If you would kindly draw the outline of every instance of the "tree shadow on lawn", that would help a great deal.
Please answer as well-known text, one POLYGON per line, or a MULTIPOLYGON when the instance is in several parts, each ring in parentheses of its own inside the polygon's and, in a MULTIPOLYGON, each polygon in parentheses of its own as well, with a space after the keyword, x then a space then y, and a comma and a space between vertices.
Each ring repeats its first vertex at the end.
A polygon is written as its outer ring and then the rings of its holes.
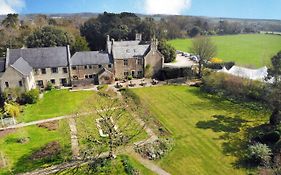
POLYGON ((238 159, 232 164, 235 168, 253 168, 253 166, 248 163, 245 159, 245 150, 247 150, 249 143, 244 134, 243 131, 248 130, 249 127, 250 129, 249 121, 245 120, 238 116, 232 117, 230 117, 222 115, 215 115, 211 117, 215 119, 213 120, 203 121, 199 121, 196 125, 197 128, 204 129, 210 129, 215 132, 219 132, 223 134, 217 139, 222 140, 223 140, 222 147, 223 153, 227 156, 234 156, 238 159))
POLYGON ((246 151, 250 143, 249 139, 251 135, 257 135, 254 133, 260 131, 259 125, 255 127, 254 123, 262 123, 265 121, 263 116, 266 116, 268 113, 262 110, 254 110, 244 106, 243 102, 239 103, 234 103, 227 100, 214 95, 210 95, 206 93, 202 92, 198 89, 188 89, 189 93, 192 93, 201 99, 203 99, 203 101, 193 105, 199 110, 219 110, 233 113, 235 116, 234 117, 230 116, 220 115, 213 115, 211 120, 205 121, 200 121, 196 123, 196 127, 202 129, 210 129, 214 132, 221 133, 221 134, 217 139, 223 141, 222 146, 223 153, 227 156, 233 156, 237 158, 235 162, 234 161, 232 165, 236 168, 242 168, 251 169, 256 167, 245 159, 246 155, 246 151), (241 116, 258 116, 248 120, 244 117, 241 116))
MULTIPOLYGON (((212 109, 228 111, 232 111, 236 113, 237 114, 245 114, 253 116, 261 116, 261 113, 265 115, 267 115, 268 111, 267 112, 264 108, 260 108, 256 103, 249 101, 231 101, 225 98, 219 97, 220 96, 210 94, 203 92, 198 88, 190 88, 187 90, 189 94, 190 93, 194 94, 196 96, 200 99, 205 100, 197 104, 194 104, 194 108, 208 110, 208 109, 212 109), (244 110, 247 109, 249 110, 244 110)), ((256 121, 260 120, 258 119, 260 118, 255 118, 256 121)))
POLYGON ((23 173, 33 171, 39 168, 46 167, 62 163, 63 162, 70 159, 71 154, 69 150, 71 149, 67 146, 65 146, 61 148, 47 148, 51 150, 42 150, 46 145, 42 147, 41 148, 33 149, 32 150, 30 154, 26 154, 21 157, 12 168, 12 173, 16 174, 19 173, 23 173))
POLYGON ((221 115, 215 115, 211 117, 215 119, 216 120, 203 121, 199 121, 196 125, 198 128, 203 129, 211 129, 215 132, 224 132, 235 133, 239 132, 244 123, 245 123, 249 122, 237 116, 235 117, 229 117, 221 115))

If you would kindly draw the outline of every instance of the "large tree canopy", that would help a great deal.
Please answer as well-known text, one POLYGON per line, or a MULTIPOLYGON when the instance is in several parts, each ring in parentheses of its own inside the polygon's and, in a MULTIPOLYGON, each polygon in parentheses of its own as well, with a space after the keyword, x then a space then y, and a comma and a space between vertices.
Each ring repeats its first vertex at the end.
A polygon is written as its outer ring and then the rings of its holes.
POLYGON ((158 49, 162 54, 164 56, 165 60, 164 59, 165 63, 168 63, 174 61, 176 58, 176 49, 166 42, 166 41, 163 40, 159 42, 158 49))
POLYGON ((28 27, 26 25, 22 24, 20 27, 19 22, 18 14, 8 14, 6 18, 1 23, 3 27, 4 28, 0 29, 0 57, 5 55, 5 52, 7 48, 19 48, 23 46, 23 40, 24 40, 26 35, 24 34, 27 32, 29 33, 30 31, 28 27))
POLYGON ((48 47, 61 46, 65 46, 73 43, 73 37, 69 34, 68 33, 54 27, 44 27, 40 29, 38 29, 31 34, 26 40, 26 46, 30 48, 41 47, 48 47))
POLYGON ((85 38, 80 36, 76 36, 75 38, 75 42, 71 48, 71 53, 73 54, 80 51, 88 51, 90 50, 88 46, 88 44, 85 38))
POLYGON ((99 15, 97 19, 93 18, 88 20, 81 26, 80 30, 81 34, 85 37, 88 42, 91 49, 94 50, 104 50, 105 48, 106 35, 109 35, 116 40, 123 40, 132 39, 133 28, 140 22, 140 18, 135 15, 131 13, 123 13, 119 14, 107 13, 103 13, 105 14, 99 15))
POLYGON ((6 28, 17 28, 15 27, 19 26, 19 21, 18 14, 8 14, 6 18, 2 21, 2 25, 6 28))
POLYGON ((105 13, 98 16, 98 18, 92 18, 87 21, 82 25, 80 29, 81 35, 85 37, 89 44, 89 47, 93 50, 104 50, 105 48, 106 35, 109 35, 116 40, 131 40, 135 39, 135 33, 139 33, 143 34, 143 39, 148 41, 155 35, 156 27, 154 20, 152 18, 146 19, 142 21, 141 18, 132 13, 125 13, 117 14, 109 13, 105 12, 105 13))

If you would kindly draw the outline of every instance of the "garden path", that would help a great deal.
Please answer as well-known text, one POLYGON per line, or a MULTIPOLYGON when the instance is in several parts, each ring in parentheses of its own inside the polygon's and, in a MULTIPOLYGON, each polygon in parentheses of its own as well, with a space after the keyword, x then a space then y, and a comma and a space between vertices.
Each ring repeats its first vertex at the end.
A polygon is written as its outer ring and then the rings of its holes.
POLYGON ((73 160, 75 160, 79 158, 79 144, 77 135, 77 131, 76 122, 74 118, 69 118, 68 120, 70 131, 71 141, 71 145, 73 160))

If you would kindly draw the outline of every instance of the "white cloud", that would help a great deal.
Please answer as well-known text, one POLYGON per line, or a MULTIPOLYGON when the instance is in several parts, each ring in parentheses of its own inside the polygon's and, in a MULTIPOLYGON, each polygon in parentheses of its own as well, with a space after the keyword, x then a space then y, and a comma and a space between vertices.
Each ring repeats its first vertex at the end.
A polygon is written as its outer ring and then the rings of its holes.
POLYGON ((2 15, 10 13, 17 13, 21 11, 25 6, 25 0, 0 0, 0 15, 2 15))
POLYGON ((183 10, 191 8, 191 0, 145 0, 145 12, 148 14, 170 14, 177 15, 181 14, 183 10))

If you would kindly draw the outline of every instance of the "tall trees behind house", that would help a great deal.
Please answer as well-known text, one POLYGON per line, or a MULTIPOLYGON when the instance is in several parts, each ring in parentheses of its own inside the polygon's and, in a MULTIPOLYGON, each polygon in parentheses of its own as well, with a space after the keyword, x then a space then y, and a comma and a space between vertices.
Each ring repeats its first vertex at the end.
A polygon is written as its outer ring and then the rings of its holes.
POLYGON ((30 48, 43 47, 47 47, 62 46, 71 45, 74 41, 72 36, 66 32, 63 31, 54 27, 46 26, 47 27, 40 28, 33 32, 26 40, 26 46, 30 48))
POLYGON ((166 63, 173 62, 176 58, 176 49, 169 44, 164 40, 161 40, 159 43, 158 50, 161 52, 165 59, 164 62, 166 63))
POLYGON ((202 17, 184 16, 138 16, 132 13, 123 13, 119 14, 107 13, 105 12, 97 17, 89 19, 88 20, 77 15, 71 17, 55 18, 50 17, 47 15, 36 15, 19 20, 18 14, 10 14, 1 22, 0 35, 0 57, 4 56, 6 48, 20 48, 24 46, 27 37, 33 32, 48 26, 52 26, 78 38, 78 41, 74 47, 84 50, 88 50, 84 47, 85 43, 78 37, 82 36, 86 39, 91 50, 104 50, 105 48, 106 35, 109 35, 116 40, 130 40, 134 39, 136 33, 143 33, 143 40, 149 41, 154 36, 160 40, 166 39, 166 40, 178 38, 193 37, 199 35, 214 35, 218 34, 222 35, 227 34, 250 33, 257 32, 262 30, 267 31, 281 31, 281 24, 274 21, 244 20, 221 20, 202 17), (78 47, 79 42, 82 45, 78 47))
MULTIPOLYGON (((58 30, 62 31, 64 33, 68 33, 69 37, 68 40, 72 40, 77 38, 78 42, 74 47, 78 50, 88 50, 88 48, 85 48, 85 44, 82 40, 80 36, 79 26, 83 23, 83 20, 77 17, 74 17, 70 19, 66 19, 62 18, 56 19, 51 18, 46 15, 37 15, 31 18, 26 17, 22 20, 19 20, 18 14, 8 14, 7 16, 1 23, 2 28, 0 28, 0 57, 5 56, 6 48, 21 48, 28 45, 30 47, 49 46, 58 46, 62 44, 56 45, 52 39, 48 41, 45 35, 43 38, 39 39, 40 41, 35 41, 39 38, 34 38, 33 42, 30 39, 32 34, 34 36, 36 32, 37 32, 45 27, 54 27, 58 30), (45 37, 45 44, 43 44, 42 41, 45 37), (80 42, 83 46, 77 46, 80 42), (30 46, 32 42, 35 46, 30 46), (70 37, 73 35, 74 37, 70 37), (41 44, 37 43, 41 42, 41 44)), ((65 37, 60 37, 61 41, 57 41, 56 43, 65 43, 65 37)), ((56 31, 53 35, 57 35, 56 31)), ((54 36, 50 37, 54 39, 54 36)))
POLYGON ((21 46, 23 44, 19 41, 21 41, 19 38, 20 34, 20 30, 25 26, 20 27, 19 18, 18 19, 18 14, 8 14, 7 16, 2 22, 3 29, 1 30, 0 31, 1 40, 0 41, 0 58, 2 55, 3 57, 6 50, 6 48, 16 48, 21 46))
POLYGON ((89 51, 90 49, 87 42, 85 38, 80 36, 76 36, 75 39, 75 41, 71 48, 71 53, 72 55, 77 52, 82 51, 89 51))
POLYGON ((82 25, 80 29, 81 35, 85 37, 88 42, 91 49, 94 50, 104 50, 105 48, 106 35, 110 35, 113 39, 118 40, 131 40, 135 39, 135 33, 143 33, 143 40, 150 40, 156 33, 156 24, 153 18, 147 18, 143 20, 139 17, 132 13, 122 13, 120 14, 106 13, 99 15, 96 19, 92 18, 87 21, 82 25))

